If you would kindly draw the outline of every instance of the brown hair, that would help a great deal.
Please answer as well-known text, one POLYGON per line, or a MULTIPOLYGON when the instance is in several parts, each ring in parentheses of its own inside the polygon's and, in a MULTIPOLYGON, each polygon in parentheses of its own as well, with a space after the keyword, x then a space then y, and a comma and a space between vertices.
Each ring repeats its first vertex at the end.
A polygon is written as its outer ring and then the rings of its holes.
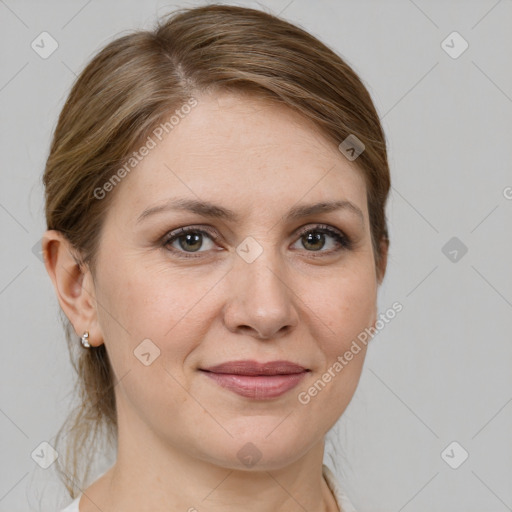
MULTIPOLYGON (((139 31, 115 39, 95 56, 76 80, 58 120, 44 174, 47 228, 61 231, 76 251, 77 262, 88 267, 94 275, 95 261, 102 224, 115 190, 99 201, 92 192, 106 183, 129 155, 163 119, 194 95, 219 90, 248 93, 285 104, 315 122, 326 137, 337 146, 351 134, 364 143, 365 149, 355 162, 365 177, 372 238, 376 265, 382 260, 380 241, 388 239, 385 206, 390 184, 385 138, 378 116, 368 92, 355 72, 334 52, 306 31, 266 12, 236 6, 210 5, 202 7, 179 10, 160 20, 154 31, 139 31)), ((73 498, 87 478, 98 442, 107 438, 110 443, 115 440, 117 428, 113 373, 104 344, 86 351, 81 349, 69 320, 62 316, 72 362, 78 375, 79 403, 58 433, 56 442, 66 441, 59 473, 73 498)))

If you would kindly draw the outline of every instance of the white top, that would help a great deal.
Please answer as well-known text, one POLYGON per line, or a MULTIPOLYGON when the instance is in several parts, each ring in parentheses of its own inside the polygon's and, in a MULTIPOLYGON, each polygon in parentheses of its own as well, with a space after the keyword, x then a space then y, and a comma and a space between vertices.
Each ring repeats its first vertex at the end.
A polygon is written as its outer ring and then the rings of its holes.
MULTIPOLYGON (((348 497, 344 494, 339 486, 333 473, 324 463, 323 466, 323 475, 328 485, 336 500, 340 512, 356 512, 348 497)), ((80 512, 79 507, 80 495, 68 506, 59 512, 80 512)))
MULTIPOLYGON (((334 496, 338 506, 340 512, 357 512, 346 494, 342 491, 334 475, 327 465, 323 464, 323 475, 330 489, 334 496)), ((71 512, 79 512, 77 508, 77 510, 71 512)))

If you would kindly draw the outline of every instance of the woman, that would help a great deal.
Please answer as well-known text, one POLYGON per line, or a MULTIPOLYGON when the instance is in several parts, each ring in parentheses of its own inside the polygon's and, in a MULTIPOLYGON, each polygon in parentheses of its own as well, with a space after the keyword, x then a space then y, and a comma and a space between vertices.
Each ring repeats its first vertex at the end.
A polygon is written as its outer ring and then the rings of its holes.
POLYGON ((43 239, 44 261, 66 319, 68 339, 79 377, 81 405, 58 436, 66 439, 69 455, 60 469, 73 499, 66 512, 113 511, 348 511, 354 509, 323 461, 325 436, 346 409, 356 389, 366 353, 366 343, 353 350, 355 340, 375 325, 377 291, 385 272, 388 247, 385 206, 390 183, 384 135, 368 92, 352 69, 337 55, 305 31, 265 12, 239 7, 214 5, 175 12, 152 32, 140 31, 113 41, 91 61, 75 83, 58 121, 45 171, 47 230, 43 239), (103 438, 115 445, 117 459, 110 469, 86 486, 91 457, 103 438))

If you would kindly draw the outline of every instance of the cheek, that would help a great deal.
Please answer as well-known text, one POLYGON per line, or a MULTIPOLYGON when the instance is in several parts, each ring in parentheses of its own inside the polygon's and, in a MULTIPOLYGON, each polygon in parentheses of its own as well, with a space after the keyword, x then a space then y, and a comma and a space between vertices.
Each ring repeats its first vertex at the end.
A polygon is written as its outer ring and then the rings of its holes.
POLYGON ((160 351, 161 355, 172 354, 172 360, 178 367, 194 347, 195 340, 200 339, 207 325, 202 301, 219 277, 205 275, 197 278, 173 271, 167 266, 156 265, 148 269, 141 265, 131 265, 129 260, 123 261, 118 260, 115 266, 105 269, 101 278, 102 288, 98 295, 98 313, 100 324, 108 351, 117 374, 126 371, 131 367, 138 367, 140 363, 134 356, 134 352, 143 340, 151 340, 160 351))
MULTIPOLYGON (((321 319, 319 330, 314 335, 323 353, 323 363, 317 370, 315 378, 309 381, 307 386, 300 389, 299 401, 311 415, 318 414, 329 428, 335 423, 348 405, 353 397, 361 375, 369 339, 364 330, 372 325, 376 316, 376 302, 377 286, 370 266, 364 272, 348 272, 336 280, 332 279, 328 280, 328 287, 322 301, 316 301, 316 306, 312 308, 317 317, 321 319)), ((315 304, 315 297, 309 296, 308 304, 315 304)))
POLYGON ((204 292, 203 288, 169 273, 154 271, 149 272, 140 267, 129 270, 129 265, 118 262, 117 266, 104 273, 103 292, 99 299, 104 307, 100 307, 98 312, 107 350, 116 376, 122 383, 118 390, 124 398, 118 402, 120 407, 126 407, 126 403, 131 403, 147 417, 158 423, 168 424, 167 412, 181 407, 190 398, 180 384, 186 380, 183 374, 183 362, 194 347, 198 326, 203 327, 194 306, 204 292), (162 408, 154 406, 158 403, 162 408))
POLYGON ((316 288, 316 297, 305 295, 307 304, 311 304, 311 308, 322 321, 325 330, 323 351, 331 360, 349 347, 355 338, 375 321, 376 313, 377 288, 375 278, 369 266, 364 271, 344 272, 342 276, 336 279, 331 276, 326 280, 322 289, 316 288))
POLYGON ((371 299, 372 291, 371 281, 364 286, 359 280, 359 286, 349 289, 340 286, 340 292, 330 295, 331 301, 327 303, 321 317, 330 329, 323 328, 323 336, 317 339, 323 353, 322 363, 308 382, 297 391, 297 398, 303 418, 320 417, 322 426, 325 433, 332 427, 343 413, 354 396, 362 371, 367 349, 367 344, 359 340, 358 336, 373 323, 375 310, 375 301, 371 299))

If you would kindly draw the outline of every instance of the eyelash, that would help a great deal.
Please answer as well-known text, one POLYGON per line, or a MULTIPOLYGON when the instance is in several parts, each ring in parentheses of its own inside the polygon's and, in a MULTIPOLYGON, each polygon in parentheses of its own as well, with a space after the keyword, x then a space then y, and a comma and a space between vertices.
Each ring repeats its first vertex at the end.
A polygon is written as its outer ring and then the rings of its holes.
MULTIPOLYGON (((201 228, 191 226, 187 227, 181 228, 166 234, 161 241, 161 246, 182 258, 193 258, 202 257, 200 254, 208 251, 187 252, 170 247, 173 242, 190 233, 197 233, 208 236, 213 242, 217 242, 220 238, 215 232, 201 228)), ((340 231, 325 224, 320 224, 312 227, 307 226, 299 231, 297 240, 308 233, 313 232, 320 232, 332 236, 338 244, 337 248, 326 251, 309 251, 304 249, 314 257, 319 257, 319 255, 330 255, 339 251, 352 249, 352 241, 340 231)))

